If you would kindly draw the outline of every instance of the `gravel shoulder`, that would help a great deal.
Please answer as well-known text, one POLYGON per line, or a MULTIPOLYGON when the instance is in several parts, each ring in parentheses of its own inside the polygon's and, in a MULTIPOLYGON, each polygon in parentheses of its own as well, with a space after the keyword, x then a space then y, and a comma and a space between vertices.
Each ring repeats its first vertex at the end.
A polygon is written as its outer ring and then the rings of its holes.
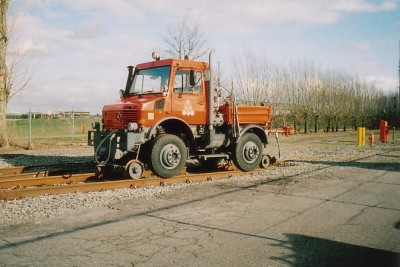
MULTIPOLYGON (((279 148, 274 137, 270 136, 270 155, 290 160, 274 169, 262 171, 255 175, 244 175, 232 178, 227 180, 175 185, 163 187, 153 187, 134 189, 123 189, 111 191, 50 196, 45 196, 12 201, 0 201, 0 226, 7 226, 38 222, 38 221, 63 215, 72 215, 100 207, 107 207, 135 199, 148 199, 167 194, 182 194, 187 188, 199 186, 203 184, 218 184, 222 186, 247 186, 259 183, 268 183, 284 191, 286 184, 299 182, 294 178, 301 174, 303 178, 307 178, 307 173, 318 172, 323 179, 329 179, 329 173, 347 168, 389 169, 400 170, 400 142, 395 140, 389 143, 372 146, 359 147, 355 146, 356 132, 347 132, 345 133, 325 133, 279 137, 279 148)), ((0 167, 6 167, 22 165, 33 165, 49 163, 72 162, 86 162, 92 159, 93 148, 80 144, 51 148, 35 148, 35 150, 27 150, 19 149, 0 152, 0 167)), ((358 173, 354 171, 353 178, 358 173)))

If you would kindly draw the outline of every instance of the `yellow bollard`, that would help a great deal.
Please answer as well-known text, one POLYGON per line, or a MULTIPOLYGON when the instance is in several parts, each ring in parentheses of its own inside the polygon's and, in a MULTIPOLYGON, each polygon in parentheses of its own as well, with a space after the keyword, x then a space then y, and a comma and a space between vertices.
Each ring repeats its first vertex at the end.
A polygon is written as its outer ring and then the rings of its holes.
POLYGON ((365 146, 366 142, 366 138, 365 127, 362 127, 362 146, 365 146))
POLYGON ((365 127, 358 127, 357 130, 357 146, 365 146, 365 127))

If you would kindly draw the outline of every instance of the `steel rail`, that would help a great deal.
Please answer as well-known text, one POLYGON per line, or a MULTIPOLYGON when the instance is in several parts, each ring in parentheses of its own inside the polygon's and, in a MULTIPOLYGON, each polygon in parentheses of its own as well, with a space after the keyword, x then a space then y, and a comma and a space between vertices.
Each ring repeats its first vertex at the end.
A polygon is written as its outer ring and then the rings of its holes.
MULTIPOLYGON (((85 162, 73 162, 59 163, 41 164, 37 165, 19 166, 10 167, 4 168, 0 168, 0 179, 6 176, 27 173, 28 170, 31 170, 35 168, 40 168, 56 166, 75 165, 81 165, 86 163, 90 163, 87 161, 85 162)), ((45 172, 49 173, 53 171, 43 171, 41 172, 45 172)), ((63 171, 65 170, 58 169, 55 171, 63 171)))
POLYGON ((230 178, 234 176, 246 174, 253 174, 258 171, 244 172, 236 170, 232 170, 230 171, 221 171, 208 173, 188 174, 178 176, 167 179, 159 178, 150 178, 134 180, 124 180, 110 181, 83 183, 65 184, 53 186, 47 186, 24 188, 4 189, 0 190, 0 199, 7 200, 12 200, 43 195, 51 195, 73 193, 80 192, 84 193, 89 192, 111 190, 126 188, 136 188, 148 186, 162 186, 179 183, 187 183, 211 180, 224 179, 230 178))
POLYGON ((27 167, 23 166, 14 166, 16 167, 0 168, 0 178, 3 175, 18 174, 23 172, 23 170, 27 167))
POLYGON ((66 177, 72 175, 71 172, 71 170, 63 170, 65 171, 60 171, 56 173, 65 172, 65 174, 61 175, 53 175, 54 171, 40 171, 34 172, 20 173, 16 173, 4 175, 0 175, 0 185, 2 181, 13 180, 31 179, 35 178, 46 177, 50 177, 61 176, 66 177))
POLYGON ((59 184, 67 184, 87 181, 91 178, 95 177, 95 173, 85 173, 87 174, 65 175, 61 176, 39 177, 35 177, 23 178, 26 176, 20 176, 10 177, 10 179, 0 179, 0 188, 3 189, 20 188, 32 186, 56 185, 59 184))
MULTIPOLYGON (((40 172, 36 173, 32 173, 16 174, 12 176, 0 177, 0 189, 5 189, 18 187, 19 188, 31 186, 55 185, 59 184, 63 184, 77 182, 87 182, 91 179, 95 180, 97 177, 95 173, 72 174, 68 174, 53 176, 47 176, 48 172, 40 172)), ((153 173, 149 170, 145 170, 142 178, 149 178, 153 173)))

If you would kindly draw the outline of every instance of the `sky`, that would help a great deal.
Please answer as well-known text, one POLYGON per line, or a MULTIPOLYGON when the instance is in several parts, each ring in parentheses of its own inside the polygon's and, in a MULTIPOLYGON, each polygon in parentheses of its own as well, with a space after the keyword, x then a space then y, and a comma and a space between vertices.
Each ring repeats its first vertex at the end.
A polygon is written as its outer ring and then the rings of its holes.
POLYGON ((25 77, 31 77, 29 84, 23 91, 11 98, 7 112, 25 113, 30 109, 37 112, 54 113, 67 110, 88 111, 94 114, 100 113, 103 105, 119 99, 119 90, 125 87, 128 66, 152 60, 151 53, 158 50, 165 59, 166 44, 164 40, 169 28, 174 28, 186 17, 190 23, 199 26, 208 47, 216 50, 215 57, 220 63, 225 75, 230 75, 234 60, 250 50, 260 54, 271 62, 282 66, 291 62, 306 62, 322 68, 343 71, 371 83, 379 90, 389 93, 398 92, 399 81, 400 21, 400 0, 216 0, 189 1, 178 0, 27 0, 10 0, 9 19, 15 27, 14 41, 10 43, 9 52, 17 51, 21 59, 20 73, 27 73, 25 77))

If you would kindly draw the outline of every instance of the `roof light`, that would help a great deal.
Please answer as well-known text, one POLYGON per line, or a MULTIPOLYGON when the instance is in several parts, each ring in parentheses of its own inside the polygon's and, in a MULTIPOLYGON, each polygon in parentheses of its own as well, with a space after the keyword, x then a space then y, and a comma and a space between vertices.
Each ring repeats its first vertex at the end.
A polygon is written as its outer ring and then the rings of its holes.
POLYGON ((157 52, 153 52, 152 54, 152 58, 157 61, 160 60, 160 54, 157 52))

